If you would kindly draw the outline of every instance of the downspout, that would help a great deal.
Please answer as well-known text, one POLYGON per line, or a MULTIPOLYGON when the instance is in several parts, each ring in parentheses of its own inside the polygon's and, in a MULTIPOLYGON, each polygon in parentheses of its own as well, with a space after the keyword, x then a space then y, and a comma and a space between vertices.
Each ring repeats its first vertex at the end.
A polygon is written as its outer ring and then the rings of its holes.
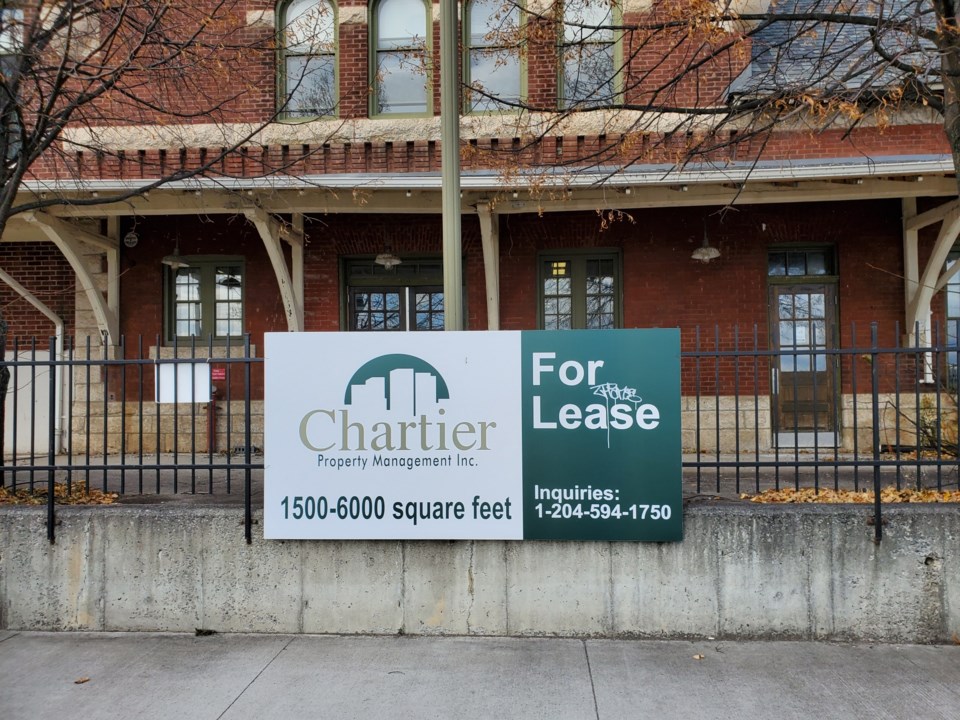
MULTIPOLYGON (((65 324, 62 318, 51 310, 4 270, 0 269, 0 279, 49 319, 55 326, 55 353, 53 361, 58 363, 62 358, 64 346, 65 324)), ((63 387, 63 367, 57 363, 53 368, 55 375, 55 386, 57 390, 55 400, 55 428, 56 446, 53 450, 58 455, 62 447, 63 415, 62 407, 63 387)))

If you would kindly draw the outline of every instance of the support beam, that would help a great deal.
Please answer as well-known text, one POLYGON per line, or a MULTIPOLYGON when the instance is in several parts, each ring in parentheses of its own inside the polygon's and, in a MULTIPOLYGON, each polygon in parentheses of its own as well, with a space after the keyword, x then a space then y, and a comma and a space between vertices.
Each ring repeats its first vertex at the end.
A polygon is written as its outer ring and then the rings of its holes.
POLYGON ((913 201, 913 216, 905 219, 904 227, 908 230, 915 231, 939 221, 943 220, 948 213, 957 209, 960 205, 960 199, 949 202, 936 207, 919 214, 916 213, 916 198, 904 198, 905 203, 908 199, 913 201))
MULTIPOLYGON (((263 241, 278 281, 279 288, 290 333, 303 331, 303 322, 304 312, 302 298, 298 301, 291 275, 286 263, 281 242, 281 225, 279 221, 260 208, 246 208, 244 213, 248 220, 255 225, 263 241)), ((302 276, 302 261, 301 263, 301 278, 302 276)))
MULTIPOLYGON (((909 308, 914 300, 918 291, 920 279, 920 273, 918 247, 918 230, 914 228, 917 215, 915 197, 901 198, 902 214, 902 231, 904 266, 904 290, 905 308, 909 308)), ((907 321, 905 316, 905 324, 904 345, 913 346, 917 344, 916 325, 907 321)))
MULTIPOLYGON (((63 357, 64 349, 65 327, 64 320, 31 292, 5 271, 0 268, 0 281, 7 285, 52 322, 55 329, 55 357, 51 360, 60 361, 63 357)), ((56 454, 62 451, 64 438, 63 431, 64 421, 62 407, 64 394, 63 375, 63 365, 56 365, 54 369, 56 390, 54 414, 55 447, 53 449, 56 454)))
POLYGON ((109 239, 116 243, 116 247, 106 249, 107 269, 107 304, 113 313, 119 316, 120 289, 119 284, 119 253, 120 231, 120 218, 111 216, 107 221, 107 230, 109 239))
POLYGON ((485 278, 488 330, 500 330, 499 292, 499 216, 491 211, 489 202, 480 202, 476 207, 480 225, 485 278))
POLYGON ((292 278, 294 297, 298 307, 302 309, 301 316, 301 330, 305 323, 305 299, 304 276, 304 247, 305 243, 304 228, 304 214, 295 212, 292 216, 293 233, 288 233, 285 238, 291 244, 292 278))
POLYGON ((98 290, 82 256, 84 249, 80 242, 91 243, 102 249, 112 247, 108 238, 88 232, 69 223, 40 212, 24 214, 24 219, 37 225, 43 232, 58 248, 71 266, 94 314, 99 331, 109 345, 116 345, 119 340, 119 331, 118 314, 109 307, 102 293, 98 290), (99 239, 94 241, 91 237, 99 239))
POLYGON ((53 229, 61 236, 81 240, 102 250, 119 250, 119 240, 110 238, 91 231, 42 211, 23 213, 20 217, 30 222, 34 222, 53 229))
MULTIPOLYGON (((939 233, 926 266, 912 296, 908 297, 906 322, 909 333, 919 324, 926 323, 930 313, 930 307, 932 299, 944 270, 946 260, 960 233, 960 203, 950 208, 944 215, 939 233)), ((907 241, 905 233, 905 250, 907 241)))

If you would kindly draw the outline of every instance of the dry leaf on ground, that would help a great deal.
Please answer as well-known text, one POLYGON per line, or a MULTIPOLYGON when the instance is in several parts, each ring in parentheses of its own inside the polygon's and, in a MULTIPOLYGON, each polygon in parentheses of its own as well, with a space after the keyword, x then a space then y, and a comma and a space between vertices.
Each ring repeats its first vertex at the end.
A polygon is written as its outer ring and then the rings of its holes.
MULTIPOLYGON (((120 496, 116 493, 105 493, 99 490, 93 489, 87 490, 81 483, 74 483, 69 489, 65 483, 55 483, 54 488, 54 495, 56 504, 81 505, 97 505, 112 504, 120 496)), ((45 483, 36 483, 32 491, 25 484, 20 484, 15 490, 8 487, 0 487, 0 505, 42 505, 47 503, 47 488, 45 483)))
MULTIPOLYGON (((758 494, 742 493, 740 498, 757 503, 822 503, 826 504, 845 503, 870 504, 874 502, 874 491, 837 490, 821 488, 819 491, 813 488, 784 488, 767 490, 758 494)), ((881 490, 881 500, 884 504, 899 503, 953 503, 960 502, 960 490, 947 490, 939 491, 930 489, 918 490, 889 487, 881 490)))

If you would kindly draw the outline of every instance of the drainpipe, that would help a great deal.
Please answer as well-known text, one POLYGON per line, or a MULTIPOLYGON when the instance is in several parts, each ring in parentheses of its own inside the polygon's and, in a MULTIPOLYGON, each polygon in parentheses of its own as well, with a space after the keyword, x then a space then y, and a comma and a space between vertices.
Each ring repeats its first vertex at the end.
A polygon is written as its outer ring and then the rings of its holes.
MULTIPOLYGON (((55 325, 55 353, 54 362, 62 359, 64 347, 65 324, 62 318, 52 311, 43 303, 6 272, 0 269, 0 279, 42 313, 55 325)), ((63 385, 63 368, 59 364, 54 366, 56 394, 55 399, 55 410, 54 427, 57 447, 53 448, 54 453, 59 454, 62 447, 63 415, 62 407, 63 385)), ((14 447, 13 452, 17 452, 14 447)))

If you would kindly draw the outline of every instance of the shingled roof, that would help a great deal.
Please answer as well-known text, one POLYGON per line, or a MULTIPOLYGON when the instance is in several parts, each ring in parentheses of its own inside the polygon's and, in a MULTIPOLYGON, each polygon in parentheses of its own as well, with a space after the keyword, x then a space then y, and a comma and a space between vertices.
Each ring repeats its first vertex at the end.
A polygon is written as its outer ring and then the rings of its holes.
POLYGON ((931 43, 919 39, 918 30, 934 24, 932 4, 923 0, 773 0, 768 11, 769 17, 753 36, 751 60, 747 68, 730 84, 730 95, 780 94, 787 95, 813 91, 856 94, 867 88, 887 86, 901 82, 909 73, 895 66, 894 61, 905 62, 918 68, 917 75, 926 81, 935 80, 939 68, 931 43), (875 17, 877 24, 874 28, 860 21, 875 17), (827 15, 851 18, 847 21, 830 21, 827 15), (793 16, 808 15, 804 20, 793 16))

